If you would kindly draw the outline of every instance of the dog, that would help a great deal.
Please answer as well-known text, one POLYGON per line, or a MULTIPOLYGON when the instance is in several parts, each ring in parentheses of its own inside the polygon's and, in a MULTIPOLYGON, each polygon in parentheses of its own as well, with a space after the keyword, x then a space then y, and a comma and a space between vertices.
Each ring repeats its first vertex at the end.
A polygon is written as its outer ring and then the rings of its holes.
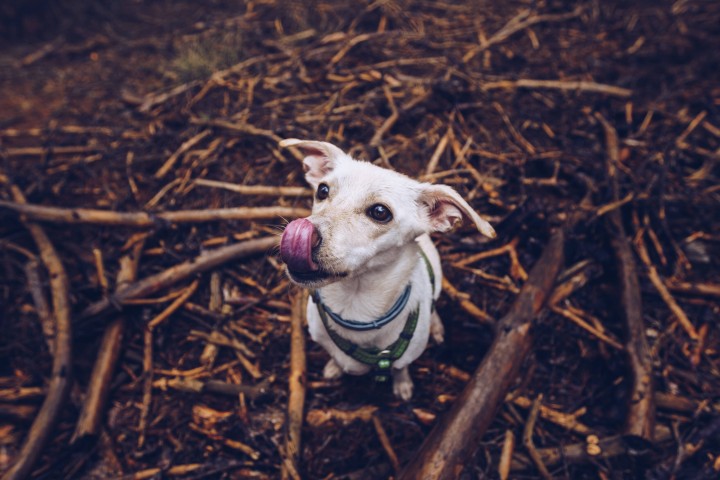
POLYGON ((430 335, 438 344, 444 341, 444 327, 433 306, 441 291, 442 273, 439 255, 428 234, 435 232, 448 232, 464 219, 472 221, 480 232, 489 237, 496 237, 493 229, 452 187, 420 182, 400 173, 354 159, 335 145, 319 141, 288 139, 280 141, 280 147, 295 147, 302 152, 306 180, 315 191, 311 216, 290 222, 284 229, 280 244, 280 254, 291 282, 312 291, 306 308, 310 337, 325 348, 331 357, 322 372, 326 379, 339 378, 343 373, 361 375, 372 371, 378 381, 388 381, 392 376, 394 396, 406 401, 412 397, 414 387, 407 367, 425 351, 430 335))

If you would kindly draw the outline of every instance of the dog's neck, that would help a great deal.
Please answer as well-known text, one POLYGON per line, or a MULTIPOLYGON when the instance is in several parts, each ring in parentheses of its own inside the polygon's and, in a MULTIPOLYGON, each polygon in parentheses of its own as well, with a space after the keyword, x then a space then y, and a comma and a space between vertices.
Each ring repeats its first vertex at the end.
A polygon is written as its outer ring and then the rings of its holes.
POLYGON ((387 312, 402 294, 418 264, 420 251, 417 243, 413 242, 397 249, 397 252, 390 252, 393 260, 367 270, 359 275, 343 279, 319 289, 324 304, 328 306, 331 310, 344 318, 362 322, 372 322, 387 312))

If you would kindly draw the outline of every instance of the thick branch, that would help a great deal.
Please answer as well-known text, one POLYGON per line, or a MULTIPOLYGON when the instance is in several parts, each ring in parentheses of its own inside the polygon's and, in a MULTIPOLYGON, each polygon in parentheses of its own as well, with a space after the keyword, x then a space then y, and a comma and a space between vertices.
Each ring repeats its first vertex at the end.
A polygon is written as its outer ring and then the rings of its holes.
POLYGON ((564 262, 564 231, 560 229, 554 233, 540 258, 530 273, 528 280, 521 290, 511 308, 498 324, 497 335, 489 351, 451 410, 432 431, 421 447, 420 451, 400 475, 401 480, 454 478, 455 468, 462 463, 473 450, 495 416, 495 411, 504 399, 530 349, 532 340, 531 324, 543 307, 552 289, 557 275, 564 262))
MULTIPOLYGON (((69 282, 64 268, 54 247, 41 226, 26 221, 25 223, 39 249, 40 257, 48 271, 55 322, 55 342, 52 371, 47 394, 42 406, 35 419, 21 448, 16 457, 16 461, 4 475, 2 480, 14 480, 27 477, 30 473, 41 453, 66 400, 70 384, 70 376, 72 367, 70 306, 69 301, 69 282)), ((12 186, 11 190, 15 201, 21 204, 26 201, 20 189, 12 186)))

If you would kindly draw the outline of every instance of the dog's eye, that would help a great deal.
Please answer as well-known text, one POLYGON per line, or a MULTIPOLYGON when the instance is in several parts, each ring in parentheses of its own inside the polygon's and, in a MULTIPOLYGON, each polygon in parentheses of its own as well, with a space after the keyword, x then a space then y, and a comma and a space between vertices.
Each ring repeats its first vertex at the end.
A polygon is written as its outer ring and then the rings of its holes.
POLYGON ((327 198, 328 198, 330 189, 328 185, 324 183, 321 183, 318 187, 316 194, 316 198, 319 200, 323 200, 327 198))
POLYGON ((382 223, 388 223, 393 217, 391 212, 389 208, 382 204, 373 204, 367 211, 367 215, 377 222, 382 223))

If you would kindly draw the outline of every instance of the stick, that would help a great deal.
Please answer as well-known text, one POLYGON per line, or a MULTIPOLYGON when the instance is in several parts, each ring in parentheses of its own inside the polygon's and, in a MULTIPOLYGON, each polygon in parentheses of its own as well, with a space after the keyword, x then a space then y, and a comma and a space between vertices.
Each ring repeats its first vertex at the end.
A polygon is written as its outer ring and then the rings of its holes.
MULTIPOLYGON (((629 454, 631 447, 625 443, 625 435, 617 435, 600 439, 598 443, 599 453, 595 455, 588 454, 588 442, 567 445, 542 449, 538 449, 537 452, 545 465, 550 467, 562 464, 569 464, 573 465, 597 462, 599 460, 607 460, 619 456, 629 454)), ((511 471, 525 470, 533 465, 532 461, 525 456, 516 453, 511 465, 511 471)), ((671 429, 658 427, 654 430, 654 436, 656 442, 662 442, 672 439, 671 429)))
MULTIPOLYGON (((113 375, 119 359, 125 325, 125 318, 118 317, 106 327, 93 368, 85 397, 71 442, 75 443, 79 440, 89 436, 95 437, 99 434, 113 375)), ((120 288, 124 285, 136 279, 139 258, 141 254, 145 238, 135 242, 129 252, 119 259, 120 267, 116 279, 116 288, 120 288)))
POLYGON ((506 430, 498 468, 498 473, 501 480, 507 480, 509 477, 512 457, 515 445, 515 436, 511 430, 506 430))
POLYGON ((440 158, 445 150, 450 137, 452 134, 452 127, 448 127, 447 131, 440 140, 437 145, 435 150, 428 163, 425 173, 426 176, 432 174, 437 166, 440 158))
POLYGON ((295 294, 292 304, 290 351, 289 395, 288 404, 288 422, 286 431, 284 452, 285 456, 282 467, 282 479, 294 477, 293 473, 297 473, 301 454, 301 435, 303 420, 306 389, 306 359, 304 325, 306 321, 307 290, 303 290, 295 294))
POLYGON ((481 85, 482 90, 526 88, 531 89, 552 89, 568 91, 596 93, 601 93, 612 96, 626 98, 632 96, 632 90, 616 86, 592 82, 584 81, 548 80, 526 79, 519 79, 514 81, 510 80, 506 80, 493 82, 488 82, 481 85))
POLYGON ((442 279, 442 288, 445 293, 455 301, 459 302, 460 307, 483 324, 495 325, 496 321, 495 319, 483 310, 478 307, 444 277, 442 279))
POLYGON ((79 208, 72 209, 19 203, 0 200, 0 207, 4 207, 26 216, 32 220, 68 224, 82 224, 135 227, 140 228, 159 227, 166 223, 194 223, 233 220, 267 219, 279 217, 302 217, 309 216, 310 212, 307 208, 293 207, 242 207, 219 209, 193 210, 162 212, 155 214, 144 212, 130 212, 124 213, 102 210, 79 208))
MULTIPOLYGON (((643 323, 641 293, 635 265, 630 245, 627 239, 620 211, 614 210, 607 214, 606 222, 611 238, 611 244, 616 257, 621 287, 621 302, 624 311, 627 334, 626 349, 633 377, 631 389, 630 404, 626 420, 625 432, 652 441, 654 432, 655 412, 652 359, 645 337, 645 328, 643 323)), ((595 116, 603 127, 606 139, 607 167, 612 189, 613 201, 619 200, 619 185, 617 172, 620 162, 618 137, 615 128, 598 112, 595 116)))
POLYGON ((503 41, 515 33, 536 24, 544 22, 553 22, 571 19, 580 15, 583 8, 579 7, 570 12, 559 14, 550 14, 529 16, 528 11, 524 10, 505 24, 502 28, 479 46, 474 47, 465 54, 462 59, 465 64, 478 54, 488 49, 493 45, 503 41))
POLYGON ((139 449, 144 445, 146 434, 147 421, 150 409, 152 394, 153 372, 152 368, 153 356, 153 334, 156 327, 166 320, 187 301, 196 290, 200 282, 196 278, 184 291, 184 292, 159 314, 148 323, 144 331, 144 345, 143 368, 144 372, 143 397, 140 413, 138 444, 139 449))
POLYGON ((528 451, 528 453, 538 471, 543 478, 547 480, 551 480, 552 478, 534 444, 532 437, 534 428, 537 418, 542 399, 542 394, 540 394, 533 402, 523 433, 523 444, 528 451))
POLYGON ((158 170, 154 175, 157 180, 163 177, 172 169, 179 158, 182 155, 213 132, 208 129, 202 131, 183 143, 181 145, 166 161, 158 170))
POLYGON ((113 305, 122 305, 125 301, 139 298, 156 292, 183 280, 195 274, 209 270, 224 263, 266 251, 277 245, 278 238, 272 237, 267 237, 247 241, 205 252, 190 260, 177 265, 159 273, 127 285, 108 298, 103 299, 91 305, 81 314, 81 318, 86 318, 97 315, 106 311, 113 305))
POLYGON ((374 414, 372 418, 373 425, 375 429, 382 446, 386 453, 389 459, 395 473, 399 472, 400 466, 398 458, 392 446, 389 438, 378 416, 374 414))
POLYGON ((638 255, 646 268, 648 277, 668 307, 675 316, 682 327, 691 339, 695 340, 699 340, 699 333, 688 317, 669 291, 660 275, 651 260, 642 236, 638 235, 636 242, 634 242, 638 255))
MULTIPOLYGON (((69 298, 69 282, 64 268, 54 247, 43 229, 38 225, 23 220, 31 234, 39 250, 40 257, 49 275, 52 301, 55 320, 55 344, 51 377, 49 382, 47 395, 12 466, 2 475, 2 480, 15 480, 24 478, 29 475, 40 455, 48 439, 50 433, 65 403, 69 389, 72 364, 71 339, 72 341, 69 298)), ((19 188, 11 184, 10 188, 15 201, 19 204, 25 203, 25 198, 19 188)))
POLYGON ((498 324, 496 337, 489 351, 452 408, 433 429, 422 445, 420 451, 400 475, 400 480, 441 479, 454 478, 455 468, 465 460, 494 418, 496 409, 501 404, 521 365, 531 348, 532 338, 531 330, 532 322, 540 312, 553 287, 556 277, 564 261, 564 229, 558 229, 552 236, 509 311, 498 324))
POLYGON ((313 190, 303 187, 288 187, 276 186, 254 185, 239 185, 225 182, 203 179, 197 179, 192 182, 195 185, 216 188, 220 188, 244 195, 285 196, 313 196, 313 190))
POLYGON ((204 380, 192 378, 178 377, 167 379, 161 379, 154 381, 152 387, 164 390, 171 388, 179 391, 191 393, 212 393, 220 395, 232 396, 236 397, 241 394, 245 395, 252 400, 268 395, 275 395, 274 390, 270 388, 270 381, 266 379, 255 385, 251 386, 247 385, 230 383, 218 380, 204 380))
POLYGON ((390 89, 387 85, 383 85, 383 90, 386 98, 391 109, 391 114, 376 131, 368 144, 374 147, 380 146, 383 135, 389 131, 399 118, 399 113, 391 93, 390 89))

